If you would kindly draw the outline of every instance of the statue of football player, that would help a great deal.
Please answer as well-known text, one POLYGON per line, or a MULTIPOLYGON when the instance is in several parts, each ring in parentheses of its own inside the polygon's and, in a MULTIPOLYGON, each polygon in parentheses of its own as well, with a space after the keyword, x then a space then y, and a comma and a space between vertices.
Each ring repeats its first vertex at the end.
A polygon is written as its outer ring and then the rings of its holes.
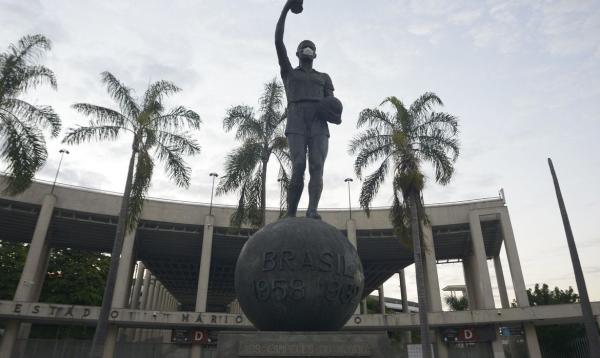
POLYGON ((295 217, 298 205, 303 190, 307 153, 310 178, 308 187, 309 201, 306 217, 317 219, 321 218, 317 210, 323 186, 323 169, 328 150, 329 131, 327 122, 341 124, 342 103, 333 96, 334 87, 328 74, 316 71, 313 67, 313 61, 317 57, 315 44, 308 40, 302 41, 297 48, 296 55, 299 59, 299 67, 293 68, 288 57, 286 48, 283 42, 285 22, 289 10, 297 14, 303 11, 302 0, 287 0, 277 24, 275 35, 275 43, 281 74, 285 89, 288 103, 287 111, 287 123, 285 132, 288 142, 292 165, 292 173, 287 198, 288 207, 287 212, 287 217, 295 217))

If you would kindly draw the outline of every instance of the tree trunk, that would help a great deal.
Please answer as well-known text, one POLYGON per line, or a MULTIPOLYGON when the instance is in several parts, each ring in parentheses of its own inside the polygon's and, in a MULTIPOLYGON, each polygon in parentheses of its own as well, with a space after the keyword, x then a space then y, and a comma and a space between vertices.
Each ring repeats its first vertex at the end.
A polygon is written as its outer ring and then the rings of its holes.
POLYGON ((122 199, 113 247, 111 255, 111 260, 101 307, 95 332, 90 351, 90 358, 101 358, 107 333, 109 313, 112 305, 112 300, 120 258, 122 248, 127 226, 127 221, 129 200, 132 186, 136 154, 137 155, 138 137, 134 135, 131 158, 130 159, 124 192, 122 199))
POLYGON ((411 223, 411 233, 413 244, 416 276, 418 297, 419 313, 422 354, 422 358, 431 358, 431 349, 428 318, 428 310, 429 312, 427 297, 425 286, 423 264, 420 233, 420 221, 418 215, 417 202, 416 202, 418 195, 414 192, 409 194, 409 203, 411 223))
POLYGON ((260 206, 261 212, 261 227, 264 227, 266 222, 266 182, 267 170, 268 158, 262 160, 261 186, 261 204, 260 202, 261 208, 260 206))

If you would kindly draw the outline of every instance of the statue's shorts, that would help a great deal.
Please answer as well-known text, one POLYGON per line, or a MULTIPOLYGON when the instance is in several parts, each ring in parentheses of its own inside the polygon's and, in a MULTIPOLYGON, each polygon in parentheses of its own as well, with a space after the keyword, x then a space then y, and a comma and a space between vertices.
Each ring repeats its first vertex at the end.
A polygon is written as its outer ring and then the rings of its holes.
POLYGON ((289 138, 289 134, 295 134, 302 135, 308 138, 315 136, 324 136, 329 137, 329 131, 327 122, 316 117, 316 112, 319 101, 301 101, 297 102, 292 102, 288 104, 287 123, 285 133, 289 138))

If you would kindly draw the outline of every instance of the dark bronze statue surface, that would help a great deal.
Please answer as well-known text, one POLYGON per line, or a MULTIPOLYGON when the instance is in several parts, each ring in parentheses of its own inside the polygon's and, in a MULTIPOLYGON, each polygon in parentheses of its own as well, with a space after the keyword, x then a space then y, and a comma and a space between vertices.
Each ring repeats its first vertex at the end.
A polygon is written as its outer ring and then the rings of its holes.
POLYGON ((303 190, 307 153, 310 178, 308 187, 309 197, 309 203, 306 217, 320 219, 317 209, 323 187, 323 169, 325 160, 327 156, 329 136, 328 121, 337 124, 341 123, 342 104, 333 95, 334 87, 328 74, 316 71, 313 67, 313 61, 317 57, 315 44, 309 40, 302 41, 297 48, 296 55, 299 60, 299 66, 295 68, 291 65, 283 39, 285 23, 288 12, 301 13, 303 8, 301 0, 288 0, 284 7, 276 27, 275 42, 281 73, 288 101, 288 118, 285 132, 288 142, 292 164, 292 174, 287 198, 288 202, 287 217, 295 217, 298 205, 303 190))
MULTIPOLYGON (((296 53, 301 64, 297 67, 292 67, 283 43, 284 23, 289 10, 295 13, 302 12, 302 0, 287 0, 278 23, 275 38, 281 73, 288 100, 288 115, 286 129, 293 169, 288 197, 288 217, 265 226, 246 241, 237 260, 235 272, 235 290, 242 310, 255 327, 262 331, 337 331, 344 325, 356 310, 364 290, 364 274, 360 259, 355 248, 339 229, 321 220, 317 208, 323 185, 323 165, 327 154, 329 134, 328 123, 341 124, 342 103, 333 96, 334 87, 329 76, 313 69, 313 61, 316 57, 316 47, 312 41, 301 41, 296 53), (307 155, 310 175, 309 190, 309 206, 305 218, 295 218, 299 199, 302 194, 307 155)), ((294 339, 307 338, 302 345, 316 347, 320 345, 302 335, 284 335, 283 341, 298 345, 294 339)), ((351 342, 355 337, 347 337, 338 342, 351 342)), ((306 355, 294 353, 294 357, 306 355)))
POLYGON ((364 287, 364 275, 362 265, 356 250, 345 236, 337 228, 322 221, 306 218, 286 218, 267 225, 248 239, 241 251, 235 268, 235 291, 242 309, 248 319, 261 331, 335 331, 340 329, 353 314, 361 299, 364 287))

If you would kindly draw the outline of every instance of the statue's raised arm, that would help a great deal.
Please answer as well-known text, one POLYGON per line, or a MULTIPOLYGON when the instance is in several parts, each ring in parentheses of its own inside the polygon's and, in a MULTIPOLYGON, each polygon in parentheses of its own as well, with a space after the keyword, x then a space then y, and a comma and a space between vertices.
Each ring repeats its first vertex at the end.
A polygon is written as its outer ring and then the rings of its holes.
POLYGON ((284 42, 284 37, 285 23, 288 11, 292 10, 294 12, 298 13, 302 11, 302 2, 297 0, 288 0, 284 6, 281 14, 276 26, 275 37, 275 45, 277 53, 278 59, 282 74, 292 69, 291 65, 284 42))

